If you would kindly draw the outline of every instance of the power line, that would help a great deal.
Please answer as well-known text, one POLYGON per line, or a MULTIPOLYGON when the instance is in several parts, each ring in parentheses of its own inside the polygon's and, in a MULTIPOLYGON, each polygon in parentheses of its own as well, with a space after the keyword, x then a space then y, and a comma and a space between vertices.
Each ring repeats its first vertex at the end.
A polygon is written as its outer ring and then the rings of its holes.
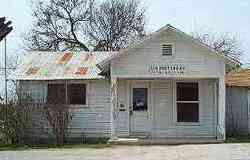
POLYGON ((4 69, 11 70, 15 70, 17 68, 13 67, 5 67, 7 68, 3 67, 0 67, 0 70, 6 70, 4 69))

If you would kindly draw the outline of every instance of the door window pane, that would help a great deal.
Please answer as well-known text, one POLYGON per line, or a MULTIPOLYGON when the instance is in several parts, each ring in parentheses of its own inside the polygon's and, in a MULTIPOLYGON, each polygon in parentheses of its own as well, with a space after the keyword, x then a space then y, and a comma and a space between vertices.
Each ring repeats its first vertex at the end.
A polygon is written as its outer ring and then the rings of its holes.
POLYGON ((147 102, 148 100, 148 92, 147 88, 133 88, 133 111, 143 111, 147 110, 148 106, 147 102))

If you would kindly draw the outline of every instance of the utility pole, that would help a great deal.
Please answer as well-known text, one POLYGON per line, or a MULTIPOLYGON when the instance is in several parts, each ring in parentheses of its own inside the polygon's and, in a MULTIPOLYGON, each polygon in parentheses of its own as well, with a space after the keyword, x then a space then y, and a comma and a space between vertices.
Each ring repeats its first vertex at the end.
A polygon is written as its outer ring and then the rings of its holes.
POLYGON ((7 47, 6 36, 14 29, 12 28, 14 27, 10 26, 12 22, 10 21, 6 21, 6 18, 4 17, 0 17, 0 41, 4 40, 4 71, 5 87, 5 104, 6 106, 8 102, 7 97, 8 99, 7 90, 7 47))
POLYGON ((8 94, 7 89, 8 91, 7 86, 8 88, 7 84, 7 80, 8 82, 7 77, 7 41, 5 36, 4 41, 4 49, 5 47, 4 52, 4 72, 5 86, 5 103, 7 106, 8 102, 8 94))
POLYGON ((4 41, 4 57, 5 61, 4 70, 5 88, 5 112, 2 113, 6 114, 2 116, 4 116, 4 120, 8 119, 7 118, 8 107, 7 106, 8 101, 7 98, 8 98, 7 95, 7 51, 6 36, 14 29, 12 28, 14 27, 10 26, 12 22, 11 21, 7 21, 6 23, 6 18, 4 17, 0 17, 0 43, 3 39, 4 41))

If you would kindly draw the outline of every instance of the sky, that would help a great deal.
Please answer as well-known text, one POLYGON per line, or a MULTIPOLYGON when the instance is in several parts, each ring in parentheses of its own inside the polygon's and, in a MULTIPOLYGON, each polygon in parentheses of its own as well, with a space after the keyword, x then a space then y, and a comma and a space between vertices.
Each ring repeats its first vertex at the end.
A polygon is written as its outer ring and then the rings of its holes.
MULTIPOLYGON (((147 31, 154 31, 167 24, 170 24, 187 33, 191 33, 195 31, 211 31, 221 33, 229 33, 235 35, 239 38, 242 47, 245 52, 241 59, 244 64, 247 64, 250 60, 250 0, 177 0, 143 0, 147 10, 147 31)), ((8 55, 20 55, 24 53, 22 39, 23 33, 27 32, 31 25, 32 21, 30 6, 30 0, 1 0, 0 11, 0 16, 5 16, 13 22, 14 31, 8 36, 7 43, 8 55)), ((4 52, 3 41, 0 44, 0 61, 3 62, 3 50, 4 52)))
MULTIPOLYGON (((191 33, 195 31, 201 31, 206 30, 221 33, 229 33, 235 35, 239 38, 244 54, 241 58, 242 63, 246 64, 250 63, 250 0, 177 0, 143 0, 147 10, 147 17, 146 21, 147 25, 146 29, 151 32, 160 28, 167 24, 170 24, 187 33, 191 33)), ((7 55, 21 55, 24 53, 22 41, 22 37, 23 33, 27 32, 32 23, 32 19, 30 5, 30 0, 1 0, 0 9, 0 16, 5 16, 13 22, 14 31, 7 37, 7 55)), ((3 42, 0 42, 0 65, 3 64, 3 56, 4 52, 3 42)))

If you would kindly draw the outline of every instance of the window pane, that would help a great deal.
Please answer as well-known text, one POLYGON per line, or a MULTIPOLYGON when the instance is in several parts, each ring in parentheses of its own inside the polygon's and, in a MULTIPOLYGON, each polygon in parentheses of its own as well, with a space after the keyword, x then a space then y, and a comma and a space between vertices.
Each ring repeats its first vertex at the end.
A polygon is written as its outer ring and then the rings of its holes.
POLYGON ((84 84, 69 84, 68 87, 68 103, 71 104, 86 104, 86 85, 84 84))
POLYGON ((177 103, 177 122, 198 122, 199 120, 199 104, 197 103, 177 103))
POLYGON ((147 98, 148 100, 147 88, 133 88, 133 110, 136 111, 142 111, 147 110, 147 98))
POLYGON ((198 83, 186 83, 180 82, 182 83, 177 83, 177 101, 197 101, 199 100, 198 96, 199 94, 198 87, 198 83))
POLYGON ((65 104, 66 102, 66 92, 65 85, 63 84, 48 84, 48 90, 47 99, 47 103, 52 104, 65 104))

